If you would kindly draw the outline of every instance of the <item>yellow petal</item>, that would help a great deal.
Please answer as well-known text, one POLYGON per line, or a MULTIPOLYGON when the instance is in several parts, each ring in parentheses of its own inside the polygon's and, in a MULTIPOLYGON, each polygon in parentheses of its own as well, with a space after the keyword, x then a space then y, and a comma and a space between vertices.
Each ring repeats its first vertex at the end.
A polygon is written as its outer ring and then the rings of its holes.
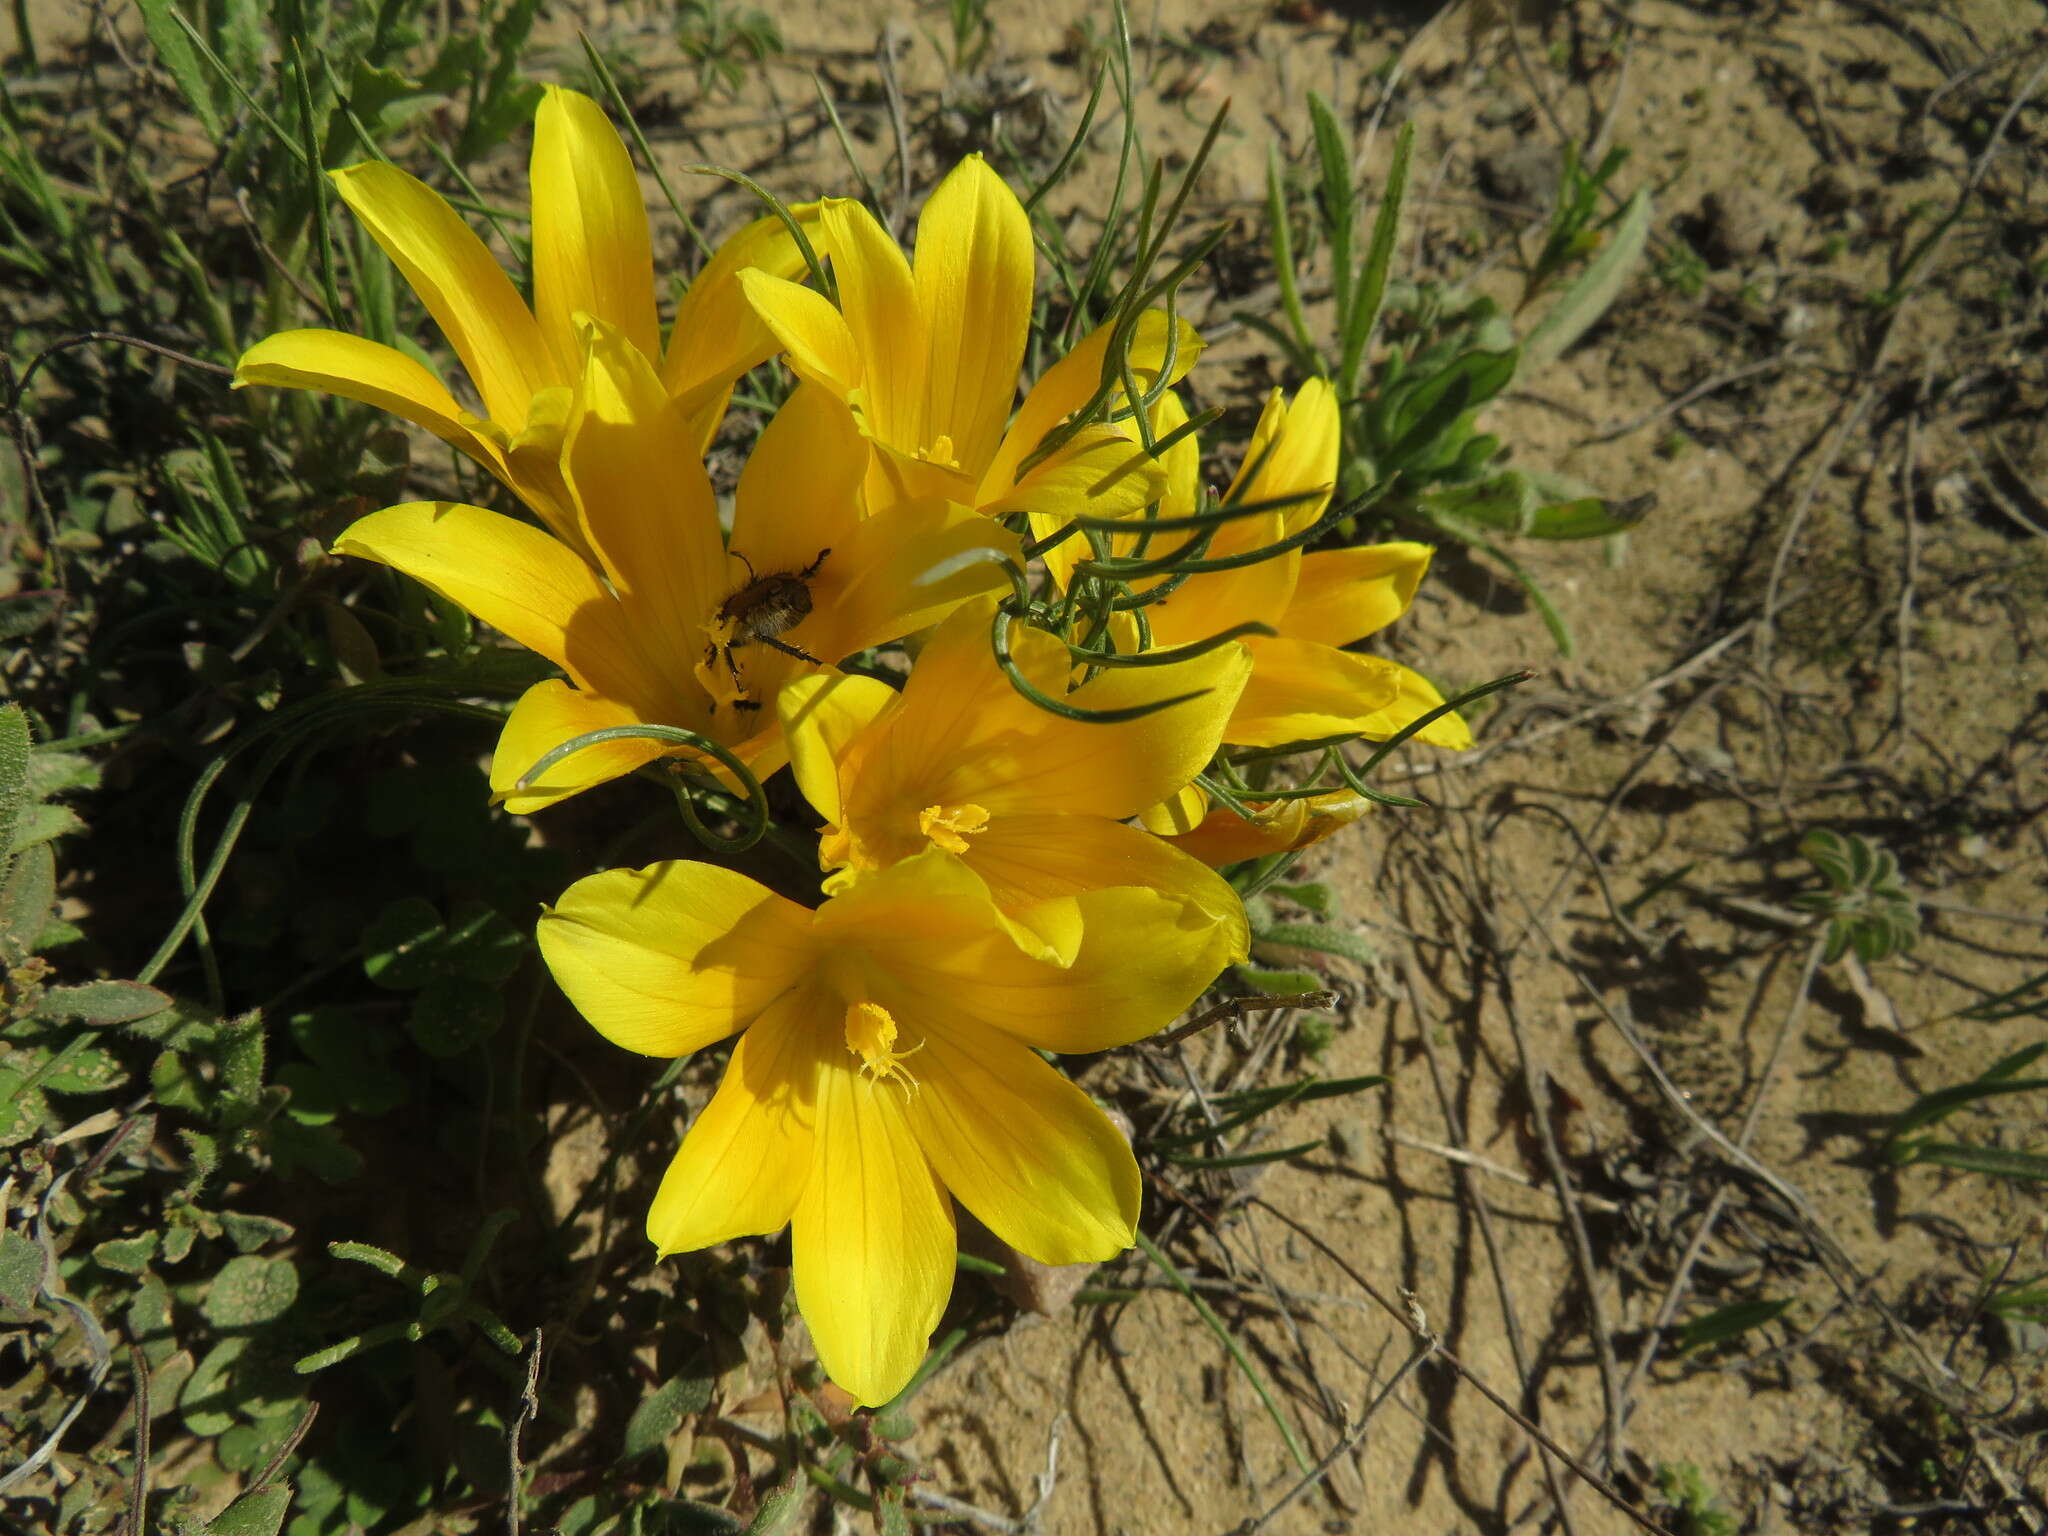
MULTIPOLYGON (((778 343, 742 291, 749 272, 765 281, 795 278, 807 269, 801 254, 780 217, 769 215, 742 227, 722 243, 692 281, 678 305, 662 370, 664 384, 690 414, 696 414, 696 403, 721 390, 741 374, 774 354, 778 343)), ((814 242, 819 230, 816 206, 805 204, 789 210, 814 242)))
POLYGON ((796 1297, 827 1373, 862 1405, 880 1405, 900 1392, 920 1363, 950 1294, 957 1250, 952 1209, 906 1119, 902 1085, 862 1078, 849 1054, 844 1066, 828 1066, 818 1074, 813 1164, 793 1216, 793 1268, 796 1297))
POLYGON ((1224 737, 1235 745, 1272 746, 1364 731, 1400 697, 1395 665, 1379 657, 1363 656, 1307 641, 1282 638, 1250 640, 1255 666, 1224 737))
MULTIPOLYGON (((1190 922, 1208 921, 1241 930, 1244 920, 1242 905, 1232 888, 1204 864, 1148 831, 1094 816, 1042 815, 1003 816, 971 841, 963 860, 985 881, 997 903, 1008 908, 1120 886, 1142 887, 1183 906, 1190 922)), ((1072 950, 1061 958, 1071 964, 1072 950)))
POLYGON ((802 678, 784 686, 776 702, 794 777, 806 798, 828 825, 841 821, 841 764, 853 742, 899 697, 895 689, 877 679, 826 672, 802 678))
POLYGON ((639 181, 625 144, 600 107, 581 93, 550 85, 537 112, 531 164, 532 248, 535 317, 555 360, 556 377, 566 381, 580 373, 583 349, 574 318, 581 312, 618 330, 652 367, 660 355, 649 226, 639 181))
POLYGON ((868 431, 879 440, 909 450, 928 448, 942 427, 928 433, 925 412, 923 369, 927 353, 926 324, 919 308, 911 269, 893 240, 865 208, 852 200, 828 199, 821 204, 821 230, 832 261, 844 319, 865 366, 864 409, 868 431))
MULTIPOLYGON (((1295 588, 1302 557, 1296 550, 1240 567, 1195 575, 1145 609, 1155 649, 1194 643, 1243 622, 1257 622, 1278 628, 1295 588)), ((1285 521, 1279 513, 1272 512, 1239 518, 1222 526, 1210 549, 1210 558, 1265 547, 1285 538, 1285 521), (1218 551, 1218 543, 1240 547, 1218 551)), ((1171 534, 1154 541, 1161 554, 1173 549, 1171 534)))
POLYGON ((595 785, 625 775, 661 755, 666 748, 657 740, 630 738, 596 744, 577 751, 549 768, 539 781, 524 791, 515 786, 550 750, 579 735, 606 728, 643 723, 635 711, 624 703, 576 690, 557 678, 531 686, 516 704, 500 736, 489 773, 494 797, 513 814, 532 814, 595 785))
POLYGON ((813 1160, 817 1082, 823 1067, 816 1021, 820 1005, 811 993, 800 989, 777 1000, 740 1036, 717 1091, 690 1127, 663 1178, 648 1215, 646 1231, 662 1256, 706 1247, 738 1237, 774 1233, 789 1221, 809 1179, 813 1160))
POLYGON ((364 338, 326 329, 300 329, 273 334, 252 346, 237 362, 234 386, 259 385, 316 390, 367 403, 411 421, 503 476, 504 455, 488 424, 462 408, 437 377, 403 352, 364 338))
POLYGON ((535 392, 528 406, 525 424, 512 436, 506 451, 506 481, 555 536, 595 568, 600 564, 590 547, 563 473, 563 451, 575 394, 568 385, 552 385, 535 392))
POLYGON ((586 691, 631 702, 660 696, 660 680, 645 662, 616 602, 587 563, 549 534, 482 508, 450 502, 413 502, 378 511, 356 521, 334 542, 334 552, 380 562, 402 571, 563 668, 586 691))
MULTIPOLYGON (((1249 654, 1234 644, 1170 666, 1111 669, 1066 697, 1075 708, 1110 711, 1196 694, 1138 719, 1107 724, 1070 720, 1040 708, 1015 690, 991 657, 986 613, 978 607, 959 611, 928 642, 904 690, 902 710, 891 723, 888 750, 869 756, 847 806, 848 829, 860 838, 880 835, 864 824, 885 818, 893 825, 925 805, 976 804, 999 816, 1038 813, 1086 814, 1122 820, 1177 791, 1209 762, 1251 669, 1249 654)), ((1057 663, 1062 647, 1041 632, 1015 625, 1012 651, 1044 650, 1057 663)))
MULTIPOLYGON (((1101 518, 1130 517, 1164 494, 1168 471, 1141 447, 1113 427, 1086 427, 1054 454, 1038 464, 998 500, 981 508, 987 516, 1002 517, 1021 512, 1032 516, 1034 530, 1054 531, 1076 515, 1101 518)), ((1150 553, 1163 554, 1187 534, 1160 535, 1150 553)), ((1086 554, 1086 538, 1075 536, 1056 550, 1086 554)))
MULTIPOLYGON (((985 475, 979 500, 993 503, 1015 483, 1019 465, 1037 450, 1046 435, 1090 400, 1098 390, 1113 324, 1104 324, 1040 377, 1027 395, 985 475)), ((1174 321, 1171 331, 1165 311, 1153 310, 1140 315, 1129 354, 1140 388, 1149 390, 1163 372, 1169 385, 1176 382, 1192 367, 1204 344, 1186 321, 1174 321)), ((1120 386, 1113 398, 1122 399, 1120 386)))
POLYGON ((1032 310, 1035 254, 1029 219, 1014 193, 977 153, 964 158, 931 194, 920 214, 913 265, 916 301, 926 327, 923 416, 931 433, 951 437, 955 461, 974 476, 993 458, 1014 401, 1032 310))
POLYGON ((564 472, 590 546, 601 562, 629 622, 678 700, 701 694, 693 673, 706 645, 703 627, 724 594, 726 561, 713 490, 686 424, 645 356, 617 330, 593 323, 587 333, 587 353, 564 458, 564 472))
POLYGON ((695 862, 664 862, 636 870, 615 869, 577 881, 541 919, 537 935, 544 960, 569 998, 599 1033, 626 1049, 653 1056, 685 1055, 747 1026, 778 998, 804 983, 817 954, 809 934, 809 913, 735 871, 695 862))
MULTIPOLYGON (((1398 691, 1396 698, 1359 729, 1369 739, 1385 739, 1444 702, 1443 696, 1432 684, 1415 672, 1395 662, 1372 658, 1388 671, 1398 691)), ((1469 749, 1474 743, 1468 724, 1454 711, 1425 726, 1414 738, 1429 744, 1456 750, 1469 749)))
POLYGON ((859 521, 836 545, 813 586, 817 604, 808 633, 818 642, 812 653, 831 661, 897 639, 937 622, 970 597, 1008 587, 997 561, 1022 562, 1016 535, 967 508, 943 502, 911 502, 859 521))
POLYGON ((934 1025, 925 1034, 926 1048, 915 1059, 920 1089, 907 1097, 907 1115, 920 1143, 945 1188, 1004 1241, 1039 1262, 1055 1265, 1107 1260, 1131 1245, 1141 1202, 1141 1179, 1129 1145, 1086 1094, 1031 1052, 1012 1043, 994 1044, 953 1028, 934 1025))
POLYGON ((560 381, 537 323, 507 276, 478 237, 439 195, 410 175, 384 162, 370 162, 330 173, 339 192, 416 293, 463 362, 491 419, 513 430, 523 423, 534 391, 560 381))
POLYGON ((990 898, 985 884, 960 860, 934 850, 864 876, 819 909, 814 925, 821 943, 858 960, 890 992, 876 999, 900 1016, 936 1017, 980 1023, 1043 1049, 1072 1053, 1097 1051, 1142 1038, 1169 1023, 1226 965, 1245 957, 1243 921, 1219 922, 1179 900, 1131 886, 1076 895, 1084 936, 1079 952, 1066 967, 1027 953, 990 898))
MULTIPOLYGON (((867 447, 847 407, 826 388, 805 383, 791 394, 757 439, 736 487, 731 547, 750 562, 755 576, 804 570, 825 550, 832 550, 834 560, 851 542, 862 515, 858 492, 869 461, 867 447)), ((732 559, 723 566, 719 587, 733 591, 750 580, 741 562, 732 559)))
MULTIPOLYGON (((1284 404, 1279 390, 1273 392, 1245 452, 1245 458, 1228 498, 1253 503, 1284 497, 1300 498, 1281 511, 1289 535, 1306 529, 1325 512, 1336 476, 1341 442, 1341 416, 1332 385, 1319 377, 1305 383, 1291 402, 1284 404)), ((1211 553, 1236 553, 1233 543, 1220 535, 1211 553)))
POLYGON ((1185 834, 1200 824, 1208 812, 1209 798, 1199 786, 1190 784, 1174 795, 1140 813, 1140 820, 1145 829, 1164 838, 1185 834))
POLYGON ((1432 547, 1410 541, 1314 552, 1304 556, 1293 596, 1277 627, 1288 637, 1342 647, 1387 627, 1407 611, 1433 554, 1432 547))
POLYGON ((848 400, 859 390, 867 374, 862 354, 844 317, 824 296, 793 281, 754 271, 741 271, 735 280, 751 314, 769 331, 799 377, 818 384, 842 400, 848 400))

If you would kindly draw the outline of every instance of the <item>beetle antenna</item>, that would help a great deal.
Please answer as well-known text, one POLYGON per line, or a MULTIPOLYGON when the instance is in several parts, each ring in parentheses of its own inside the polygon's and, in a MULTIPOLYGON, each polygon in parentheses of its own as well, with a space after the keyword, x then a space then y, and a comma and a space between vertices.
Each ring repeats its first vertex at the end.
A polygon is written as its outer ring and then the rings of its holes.
POLYGON ((758 576, 747 556, 736 548, 729 548, 727 552, 730 558, 739 558, 748 571, 750 583, 758 581, 758 576))

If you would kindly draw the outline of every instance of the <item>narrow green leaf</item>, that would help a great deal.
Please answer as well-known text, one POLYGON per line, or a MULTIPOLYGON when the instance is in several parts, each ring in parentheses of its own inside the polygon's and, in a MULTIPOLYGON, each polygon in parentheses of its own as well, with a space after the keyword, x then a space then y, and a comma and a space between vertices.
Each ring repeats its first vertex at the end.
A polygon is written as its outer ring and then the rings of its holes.
POLYGON ((32 738, 26 715, 19 704, 11 702, 0 708, 0 875, 4 875, 27 796, 32 738))
POLYGON ((168 0, 137 0, 148 38, 194 112, 204 125, 210 138, 217 143, 223 133, 221 116, 210 89, 210 78, 185 28, 179 25, 177 7, 168 0))
POLYGON ((0 960, 17 964, 32 954, 35 941, 47 923, 55 903, 55 859, 48 844, 37 844, 15 859, 0 882, 0 960))
POLYGON ((1679 1331, 1679 1349, 1684 1353, 1726 1341, 1775 1320, 1792 1306, 1792 1299, 1752 1300, 1729 1304, 1686 1324, 1679 1331))
POLYGON ((1348 316, 1344 317, 1343 351, 1339 377, 1340 397, 1347 400, 1356 395, 1358 374, 1383 307, 1388 278, 1400 235, 1415 132, 1414 124, 1408 121, 1399 130, 1368 249, 1348 316))
POLYGON ((2048 1156, 2029 1152, 1942 1142, 1915 1141, 1906 1145, 1903 1155, 1893 1160, 1906 1165, 1930 1164, 2038 1183, 2048 1183, 2048 1156))
MULTIPOLYGON (((1886 1138, 1896 1149, 1901 1137, 1936 1123, 1968 1104, 1987 1098, 2048 1088, 2048 1078, 2018 1078, 2010 1075, 2048 1051, 2048 1042, 2044 1042, 2008 1058, 1977 1079, 1924 1094, 1895 1119, 1886 1138)), ((1891 1153, 1896 1160, 1900 1152, 1891 1153)))
POLYGON ((773 1490, 762 1498, 754 1518, 747 1528, 747 1536, 789 1536, 800 1528, 811 1501, 808 1485, 801 1479, 793 1477, 789 1482, 773 1490))
POLYGON ((129 981, 105 980, 46 989, 36 1009, 35 1017, 45 1022, 60 1023, 77 1022, 96 1028, 136 1022, 156 1015, 172 1005, 171 997, 155 988, 129 981))
POLYGON ((1360 935, 1324 925, 1304 923, 1278 923, 1259 929, 1253 935, 1255 953, 1259 946, 1282 946, 1315 951, 1345 958, 1369 967, 1378 960, 1378 950, 1360 935))
POLYGON ((1645 249, 1653 209, 1648 188, 1639 190, 1608 235, 1605 244, 1571 287, 1560 297, 1523 344, 1524 360, 1533 370, 1560 356, 1613 305, 1645 249))
POLYGON ((1315 1152, 1323 1147, 1323 1140, 1318 1139, 1270 1150, 1212 1156, 1167 1152, 1167 1159, 1177 1165, 1194 1171, 1228 1169, 1288 1160, 1315 1152))
POLYGON ((1142 1230, 1135 1234, 1136 1244, 1153 1264, 1193 1306, 1204 1323, 1221 1342, 1262 1403, 1300 1470, 1305 1473, 1311 1471, 1311 1462, 1269 1391, 1263 1378, 1254 1367, 1236 1338, 1208 1304, 1142 1230))
POLYGON ((659 1447, 669 1439, 691 1415, 705 1411, 711 1404, 714 1383, 711 1378, 677 1376, 664 1383, 640 1403, 629 1418, 623 1436, 623 1457, 630 1460, 659 1447))

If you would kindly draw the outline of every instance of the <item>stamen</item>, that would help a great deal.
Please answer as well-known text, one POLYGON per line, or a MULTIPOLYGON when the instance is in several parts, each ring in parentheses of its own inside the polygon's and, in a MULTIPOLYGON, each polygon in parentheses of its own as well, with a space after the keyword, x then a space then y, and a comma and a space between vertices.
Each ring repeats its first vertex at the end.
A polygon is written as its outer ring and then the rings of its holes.
POLYGON ((957 855, 968 852, 966 836, 986 830, 990 820, 990 811, 971 802, 953 806, 932 805, 923 809, 919 816, 919 831, 940 849, 957 855))
POLYGON ((845 1038, 849 1051, 862 1058, 861 1072, 873 1079, 898 1081, 914 1093, 918 1083, 901 1064, 905 1058, 923 1048, 923 1042, 904 1051, 895 1050, 898 1030, 892 1015, 881 1005, 870 1002, 860 1002, 847 1007, 844 1024, 845 1038))

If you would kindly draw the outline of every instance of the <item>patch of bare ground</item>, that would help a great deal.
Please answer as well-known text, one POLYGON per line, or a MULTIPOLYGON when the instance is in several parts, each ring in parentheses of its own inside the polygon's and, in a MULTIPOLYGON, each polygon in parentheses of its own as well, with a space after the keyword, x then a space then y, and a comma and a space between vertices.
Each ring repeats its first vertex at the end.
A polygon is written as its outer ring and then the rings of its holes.
MULTIPOLYGON (((1444 555, 1396 650, 1458 685, 1530 663, 1543 673, 1485 718, 1477 751, 1399 768, 1432 809, 1388 813, 1313 863, 1380 960, 1333 977, 1349 998, 1335 1041, 1311 1057, 1295 1017, 1276 1016, 1100 1065, 1088 1080, 1147 1133, 1186 1125, 1207 1095, 1307 1075, 1386 1074, 1384 1090, 1273 1114, 1252 1146, 1319 1148, 1270 1167, 1192 1173, 1154 1156, 1150 1231, 1244 1360, 1160 1267, 1139 1257, 1096 1279, 1097 1301, 978 1340, 923 1395, 917 1448, 946 1496, 1049 1531, 1635 1530, 2040 1529, 2044 1344, 2037 1328, 1985 1311, 1986 1295, 2048 1268, 2038 1186, 1886 1160, 1885 1133, 1898 1111, 2040 1037, 2039 1020, 1964 1014, 2045 968, 2042 598, 2039 290, 2043 40, 2011 6, 1581 4, 1478 41, 1390 5, 1202 16, 1167 2, 1133 17, 1155 84, 1170 87, 1151 139, 1171 146, 1228 95, 1236 127, 1209 178, 1207 209, 1243 231, 1205 313, 1212 404, 1262 388, 1283 366, 1235 315, 1273 300, 1259 252, 1264 143, 1304 153, 1306 86, 1377 131, 1369 179, 1402 120, 1422 134, 1411 270, 1513 299, 1566 142, 1631 150, 1622 186, 1654 186, 1660 215, 1647 266, 1603 324, 1494 413, 1523 460, 1661 504, 1625 547, 1514 546, 1572 623, 1576 654, 1559 658, 1520 589, 1483 561, 1444 555), (1878 962, 1826 961, 1803 897, 1823 887, 1799 843, 1816 826, 1854 833, 1897 854, 1923 927, 1913 950, 1878 962), (1741 1303, 1784 1303, 1769 1323, 1688 1348, 1684 1326, 1741 1303)), ((1071 115, 1079 10, 1029 4, 996 17, 1006 69, 1071 115)), ((2019 1095, 1972 1113, 1958 1139, 2019 1149, 2042 1145, 2041 1105, 2019 1095)), ((900 84, 914 116, 970 89, 907 50, 900 84)), ((838 19, 852 49, 882 15, 838 19)))

